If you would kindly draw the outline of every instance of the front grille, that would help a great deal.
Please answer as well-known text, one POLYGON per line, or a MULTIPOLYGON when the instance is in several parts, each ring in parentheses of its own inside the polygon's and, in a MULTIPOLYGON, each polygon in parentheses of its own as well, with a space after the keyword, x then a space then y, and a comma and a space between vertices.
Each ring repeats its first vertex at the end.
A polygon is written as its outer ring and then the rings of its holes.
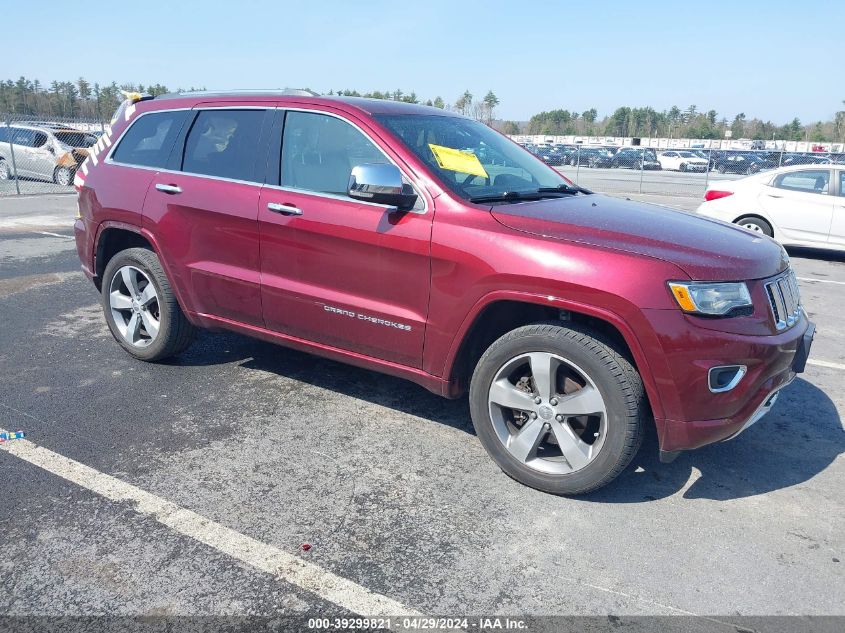
POLYGON ((777 330, 782 330, 793 326, 799 318, 801 306, 798 283, 794 272, 791 268, 783 275, 765 284, 766 291, 777 330))

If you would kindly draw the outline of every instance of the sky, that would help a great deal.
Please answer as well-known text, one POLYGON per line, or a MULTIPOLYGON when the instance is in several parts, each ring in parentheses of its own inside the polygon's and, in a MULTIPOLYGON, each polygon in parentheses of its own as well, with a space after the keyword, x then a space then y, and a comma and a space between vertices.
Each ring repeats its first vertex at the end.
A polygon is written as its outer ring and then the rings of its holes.
MULTIPOLYGON (((660 111, 676 105, 683 110, 692 104, 731 120, 737 112, 782 124, 797 116, 805 123, 831 119, 845 97, 841 81, 842 43, 845 33, 845 0, 710 0, 696 4, 661 0, 576 2, 523 0, 474 2, 430 0, 416 1, 314 0, 310 2, 157 0, 138 2, 84 2, 60 3, 62 19, 38 20, 38 29, 12 29, 3 33, 6 55, 1 79, 36 78, 44 84, 83 77, 92 83, 162 83, 170 88, 196 86, 217 89, 307 87, 321 93, 340 89, 413 91, 424 100, 438 95, 451 104, 467 89, 479 100, 491 89, 501 101, 496 117, 521 121, 540 111, 561 108, 580 112, 595 107, 601 117, 621 106, 651 106, 660 111)), ((0 12, 10 24, 32 19, 31 9, 21 0, 1 0, 0 12)))

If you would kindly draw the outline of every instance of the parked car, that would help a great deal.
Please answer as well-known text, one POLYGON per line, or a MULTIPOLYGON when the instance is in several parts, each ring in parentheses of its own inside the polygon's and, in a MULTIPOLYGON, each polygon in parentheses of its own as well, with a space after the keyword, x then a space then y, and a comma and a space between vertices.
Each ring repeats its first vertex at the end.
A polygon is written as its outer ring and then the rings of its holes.
POLYGON ((715 164, 715 169, 721 173, 751 174, 775 167, 776 166, 750 153, 726 152, 714 160, 715 164))
POLYGON ((819 165, 807 166, 797 165, 732 181, 722 180, 711 183, 705 195, 705 202, 699 206, 697 213, 740 225, 747 229, 772 237, 783 245, 802 246, 845 251, 845 216, 840 202, 845 194, 845 167, 819 165))
POLYGON ((14 177, 14 169, 19 177, 53 180, 58 185, 71 186, 76 169, 87 157, 89 148, 98 141, 93 135, 75 129, 56 126, 42 125, 17 124, 9 126, 0 126, 0 181, 14 177), (11 159, 14 150, 14 161, 11 159))
POLYGON ((633 169, 660 170, 661 166, 653 149, 634 147, 623 147, 612 157, 611 166, 633 169))
POLYGON ((564 158, 564 163, 573 166, 579 165, 594 168, 610 167, 612 164, 612 153, 605 148, 601 147, 577 147, 570 150, 564 158))
POLYGON ((794 153, 785 156, 781 163, 782 166, 798 166, 802 165, 831 164, 834 162, 829 155, 806 153, 794 153))
MULTIPOLYGON (((478 439, 505 473, 526 485, 557 494, 585 493, 605 485, 623 471, 639 447, 645 425, 654 422, 663 458, 737 435, 770 410, 780 392, 804 367, 814 329, 801 307, 794 275, 780 246, 741 229, 663 208, 590 193, 481 122, 439 109, 393 101, 252 93, 177 94, 153 98, 127 106, 77 175, 79 214, 74 227, 81 267, 100 292, 105 321, 118 344, 135 359, 156 362, 187 351, 197 328, 226 329, 411 380, 452 399, 469 391, 469 407, 478 439), (495 151, 509 166, 484 162, 495 151), (777 312, 766 295, 778 292, 777 312), (484 146, 490 153, 460 151, 484 146)), ((361 420, 347 420, 352 433, 361 420)))
POLYGON ((564 154, 555 148, 553 147, 545 147, 538 150, 535 155, 548 165, 557 166, 564 164, 564 154))
POLYGON ((662 169, 667 170, 672 170, 684 172, 691 171, 697 171, 706 172, 709 168, 709 160, 701 158, 691 151, 681 150, 668 150, 657 155, 657 159, 662 169))

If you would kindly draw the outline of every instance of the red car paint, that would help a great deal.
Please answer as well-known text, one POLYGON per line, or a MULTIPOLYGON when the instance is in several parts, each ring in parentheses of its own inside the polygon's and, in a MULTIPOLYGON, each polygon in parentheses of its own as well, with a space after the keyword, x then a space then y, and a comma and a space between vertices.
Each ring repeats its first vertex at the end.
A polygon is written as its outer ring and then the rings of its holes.
POLYGON ((462 342, 488 307, 506 301, 545 306, 603 321, 619 331, 644 382, 663 451, 689 449, 732 436, 773 391, 795 377, 790 364, 809 325, 803 311, 796 325, 780 333, 775 329, 762 283, 789 267, 785 253, 775 242, 735 227, 657 207, 595 195, 496 206, 470 203, 454 195, 372 115, 380 113, 432 112, 405 104, 310 97, 238 96, 209 98, 187 96, 141 102, 112 129, 108 139, 115 142, 134 117, 151 110, 202 107, 278 107, 333 113, 356 125, 406 172, 426 203, 426 213, 392 213, 348 199, 329 199, 306 192, 109 163, 105 145, 96 166, 89 162, 78 178, 80 217, 76 222, 76 239, 83 270, 96 282, 103 268, 103 232, 118 228, 143 235, 158 255, 185 314, 198 327, 224 328, 417 382, 433 392, 449 397, 459 397, 467 384, 457 365, 462 342), (752 315, 712 320, 682 313, 666 286, 668 280, 746 281, 755 303, 752 315), (708 391, 707 369, 728 364, 746 364, 749 372, 738 388, 724 394, 708 391), (285 216, 267 211, 268 202, 302 208, 301 216, 285 216), (178 185, 185 192, 176 198, 156 190, 154 184, 178 185), (408 327, 373 327, 371 318, 408 327))

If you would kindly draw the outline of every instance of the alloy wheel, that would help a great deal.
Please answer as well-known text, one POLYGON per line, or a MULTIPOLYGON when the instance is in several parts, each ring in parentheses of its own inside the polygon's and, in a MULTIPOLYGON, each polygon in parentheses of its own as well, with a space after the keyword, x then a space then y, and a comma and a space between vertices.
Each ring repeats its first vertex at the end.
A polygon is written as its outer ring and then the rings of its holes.
POLYGON ((56 173, 56 183, 62 186, 68 186, 72 184, 73 180, 72 173, 68 168, 64 167, 60 167, 56 173))
POLYGON ((559 355, 546 352, 531 352, 511 359, 497 371, 488 391, 489 414, 497 437, 513 457, 530 468, 548 474, 567 474, 581 470, 595 459, 603 447, 606 435, 607 409, 604 399, 593 381, 584 370, 559 355))
POLYGON ((109 303, 113 320, 121 336, 131 345, 142 348, 148 346, 155 341, 160 329, 160 309, 156 289, 149 276, 139 268, 132 266, 123 266, 116 271, 112 278, 109 289, 109 303))

